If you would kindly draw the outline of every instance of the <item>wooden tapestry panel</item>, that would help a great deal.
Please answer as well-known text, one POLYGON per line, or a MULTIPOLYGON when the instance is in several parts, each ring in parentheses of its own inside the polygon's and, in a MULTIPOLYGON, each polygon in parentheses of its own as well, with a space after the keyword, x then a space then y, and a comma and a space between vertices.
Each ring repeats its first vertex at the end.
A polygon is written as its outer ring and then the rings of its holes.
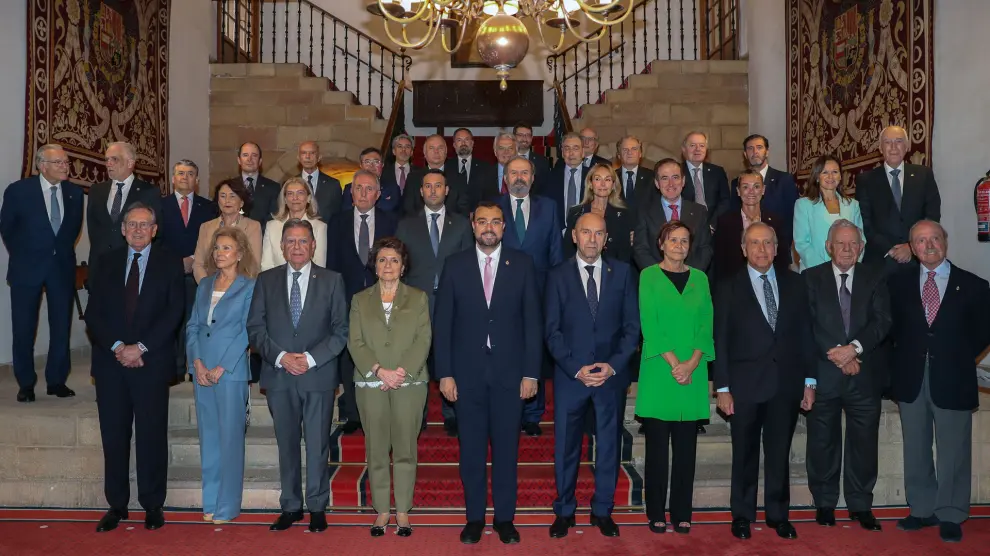
POLYGON ((136 173, 165 190, 171 189, 168 178, 168 42, 169 0, 29 0, 28 5, 28 68, 25 143, 23 175, 34 173, 33 159, 36 149, 47 143, 58 143, 64 147, 71 159, 70 180, 88 185, 106 179, 104 151, 114 141, 129 141, 137 150, 136 173))
POLYGON ((835 154, 843 163, 845 185, 852 186, 855 173, 875 167, 882 159, 878 150, 879 135, 886 125, 901 125, 908 130, 912 163, 931 165, 934 78, 933 27, 933 0, 787 0, 788 36, 788 168, 801 178, 806 177, 814 160, 822 154, 835 154))

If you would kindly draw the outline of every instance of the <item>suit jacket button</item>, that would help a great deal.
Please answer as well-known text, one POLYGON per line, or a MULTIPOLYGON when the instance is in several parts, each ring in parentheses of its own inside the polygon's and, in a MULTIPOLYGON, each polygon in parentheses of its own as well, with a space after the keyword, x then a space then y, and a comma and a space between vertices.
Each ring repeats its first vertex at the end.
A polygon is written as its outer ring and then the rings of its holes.
POLYGON ((210 337, 210 333, 207 333, 206 336, 209 337, 210 337))
POLYGON ((214 319, 210 321, 212 322, 210 323, 215 324, 216 322, 216 320, 214 319))
POLYGON ((297 337, 298 335, 298 333, 294 333, 294 337, 297 337))
POLYGON ((385 342, 385 344, 384 344, 386 347, 390 345, 390 343, 389 342, 385 342))

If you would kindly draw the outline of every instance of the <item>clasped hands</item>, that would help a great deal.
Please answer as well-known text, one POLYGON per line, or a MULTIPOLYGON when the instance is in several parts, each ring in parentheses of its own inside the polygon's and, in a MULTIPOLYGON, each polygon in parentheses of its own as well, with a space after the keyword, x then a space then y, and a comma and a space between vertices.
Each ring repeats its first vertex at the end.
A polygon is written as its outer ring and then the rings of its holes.
POLYGON ((607 363, 594 363, 581 367, 575 378, 587 387, 598 387, 603 385, 607 379, 615 374, 614 369, 607 363))
POLYGON ((194 361, 195 379, 200 386, 207 387, 218 384, 219 379, 225 371, 225 369, 219 365, 211 369, 208 369, 199 358, 194 361))
POLYGON ((143 352, 137 344, 132 344, 128 345, 120 344, 114 351, 117 361, 125 367, 132 368, 142 367, 144 365, 142 357, 143 352))
POLYGON ((386 369, 383 367, 379 367, 375 374, 382 383, 380 389, 383 391, 400 388, 404 382, 406 377, 406 371, 401 367, 394 370, 386 369))
POLYGON ((286 370, 290 375, 298 376, 307 372, 310 368, 309 361, 305 353, 285 353, 279 362, 280 366, 286 370))
POLYGON ((828 359, 836 365, 845 375, 852 376, 859 374, 861 361, 858 359, 855 346, 851 344, 834 347, 827 352, 828 359))

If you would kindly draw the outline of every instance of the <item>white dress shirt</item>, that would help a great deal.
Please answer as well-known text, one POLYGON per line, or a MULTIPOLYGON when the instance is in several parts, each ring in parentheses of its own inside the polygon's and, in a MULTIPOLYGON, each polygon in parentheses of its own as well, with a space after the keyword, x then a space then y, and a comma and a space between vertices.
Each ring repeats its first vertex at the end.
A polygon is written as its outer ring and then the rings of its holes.
MULTIPOLYGON (((523 201, 521 207, 523 215, 525 228, 528 230, 529 227, 531 199, 529 195, 521 198, 523 201)), ((513 219, 515 219, 518 201, 520 199, 510 194, 509 197, 510 205, 510 209, 513 219)))
POLYGON ((51 192, 51 187, 56 186, 56 198, 59 208, 61 217, 64 221, 65 215, 65 206, 63 201, 63 197, 61 183, 53 184, 47 181, 43 175, 39 173, 39 179, 47 212, 50 220, 52 215, 51 192))
MULTIPOLYGON (((122 191, 122 201, 120 206, 121 214, 127 205, 127 198, 135 177, 132 174, 122 181, 124 185, 121 189, 122 191)), ((107 202, 107 210, 108 214, 112 212, 113 203, 117 190, 119 181, 115 180, 111 180, 111 187, 107 202)))
POLYGON ((765 184, 766 180, 766 176, 769 168, 769 164, 765 164, 762 169, 758 170, 765 184))
MULTIPOLYGON (((833 262, 832 267, 835 280, 838 298, 841 299, 841 292, 842 280, 841 276, 843 273, 833 262)), ((845 272, 847 276, 846 281, 846 287, 849 291, 851 297, 852 291, 853 277, 855 269, 855 265, 845 272)), ((863 350, 861 343, 857 340, 853 339, 850 343, 855 347, 857 354, 861 354, 863 350)))
POLYGON ((432 214, 437 214, 439 215, 436 221, 439 233, 438 241, 442 239, 445 215, 445 206, 441 205, 441 208, 437 211, 432 211, 428 206, 424 206, 425 218, 426 218, 427 230, 429 231, 432 225, 432 214))
POLYGON ((476 253, 478 258, 479 268, 482 278, 482 282, 484 285, 484 273, 486 258, 490 256, 493 274, 493 288, 494 286, 494 280, 497 276, 498 266, 502 245, 500 242, 491 255, 486 255, 476 244, 476 253))
MULTIPOLYGON (((300 274, 298 280, 300 291, 301 306, 304 308, 308 289, 308 280, 311 274, 313 263, 309 262, 299 270, 300 274)), ((287 280, 287 303, 291 303, 291 293, 294 281, 292 272, 296 272, 290 264, 286 264, 287 280)), ((308 351, 304 353, 310 368, 316 367, 316 361, 308 351)), ((275 368, 282 368, 280 364, 282 358, 287 352, 282 350, 277 357, 275 363, 275 368)))
MULTIPOLYGON (((353 238, 356 250, 360 252, 361 248, 359 244, 360 230, 362 220, 361 216, 362 214, 356 206, 353 209, 353 238)), ((375 210, 373 208, 366 213, 368 217, 366 221, 369 231, 369 241, 373 244, 375 236, 375 210)), ((369 253, 371 246, 369 243, 369 253)))
MULTIPOLYGON (((596 291, 597 296, 600 301, 601 297, 602 259, 600 255, 594 263, 590 263, 593 269, 596 291)), ((578 267, 581 278, 583 290, 587 296, 587 286, 589 275, 586 267, 590 265, 579 257, 575 257, 576 263, 578 267)))
POLYGON ((888 185, 892 187, 892 177, 891 172, 896 169, 899 170, 898 179, 901 187, 902 195, 903 197, 905 179, 904 166, 903 162, 896 168, 890 167, 885 161, 884 165, 885 173, 888 183, 888 185))

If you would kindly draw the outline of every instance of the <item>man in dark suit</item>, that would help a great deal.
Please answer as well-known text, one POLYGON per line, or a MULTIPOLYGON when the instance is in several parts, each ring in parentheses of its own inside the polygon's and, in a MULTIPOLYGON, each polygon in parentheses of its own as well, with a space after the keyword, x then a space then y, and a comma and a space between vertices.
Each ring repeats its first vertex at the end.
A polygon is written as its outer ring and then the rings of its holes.
POLYGON ((450 211, 462 214, 467 214, 469 210, 467 197, 463 194, 463 190, 467 187, 464 175, 456 171, 448 171, 446 158, 447 148, 444 136, 434 134, 426 138, 423 149, 426 161, 426 166, 413 172, 410 177, 407 188, 403 195, 403 214, 408 215, 415 214, 421 210, 424 205, 421 189, 425 172, 432 170, 438 170, 445 172, 448 193, 445 200, 446 206, 450 211))
POLYGON ((622 166, 617 170, 619 181, 621 183, 623 199, 630 208, 643 212, 648 211, 650 203, 659 196, 655 184, 654 172, 647 168, 640 166, 642 158, 642 143, 636 136, 626 136, 619 141, 619 154, 622 166))
POLYGON ((4 192, 0 215, 0 234, 9 255, 7 280, 10 287, 13 369, 19 388, 16 398, 18 402, 34 402, 37 377, 34 366, 34 348, 43 288, 47 298, 49 333, 49 345, 45 373, 48 394, 60 397, 71 397, 76 394, 65 385, 70 370, 69 343, 75 286, 76 258, 74 248, 81 229, 83 214, 83 190, 68 180, 69 160, 63 149, 54 143, 42 147, 37 151, 34 163, 40 174, 11 183, 4 192))
MULTIPOLYGON (((769 143, 766 137, 758 134, 754 134, 747 137, 744 141, 744 156, 752 169, 760 173, 764 184, 764 194, 761 204, 764 209, 782 218, 784 226, 788 229, 793 229, 793 220, 794 206, 799 196, 799 191, 794 176, 788 172, 775 169, 769 166, 769 143)), ((730 191, 730 209, 739 210, 742 205, 738 192, 738 178, 732 180, 730 191)))
POLYGON ((513 524, 516 506, 519 429, 522 401, 536 395, 542 356, 543 325, 535 270, 529 255, 502 244, 501 239, 505 226, 502 211, 497 204, 484 200, 473 213, 473 225, 476 247, 447 257, 440 279, 433 322, 434 354, 442 395, 454 403, 457 411, 460 445, 460 472, 465 498, 467 523, 460 535, 461 543, 472 544, 479 542, 485 527, 487 491, 487 456, 490 443, 494 510, 493 527, 503 543, 519 543, 520 536, 513 524))
POLYGON ((773 229, 768 225, 758 222, 750 225, 744 235, 743 245, 748 265, 737 276, 718 285, 715 301, 714 336, 716 355, 713 375, 720 411, 731 419, 732 469, 730 502, 732 515, 731 533, 740 540, 751 537, 750 523, 756 520, 758 479, 762 436, 766 522, 781 538, 795 539, 798 533, 789 521, 789 455, 799 410, 811 411, 815 396, 815 367, 811 356, 814 348, 806 287, 801 276, 791 272, 776 272, 773 263, 778 245, 773 229))
POLYGON ((402 133, 393 138, 391 143, 393 158, 383 166, 380 181, 383 191, 393 191, 398 187, 400 198, 404 194, 407 182, 415 167, 411 163, 414 141, 409 135, 402 133))
POLYGON ((474 140, 470 130, 466 128, 460 128, 454 132, 453 141, 455 152, 455 156, 446 160, 444 168, 449 181, 456 180, 458 188, 458 199, 455 205, 464 215, 468 215, 473 208, 471 191, 481 191, 491 186, 492 164, 473 157, 474 140))
POLYGON ((835 509, 839 500, 839 478, 842 473, 845 498, 851 518, 869 531, 880 531, 881 526, 872 513, 873 493, 878 471, 878 433, 887 360, 884 341, 890 329, 890 301, 882 269, 857 262, 864 246, 859 228, 849 220, 839 219, 831 225, 826 246, 832 260, 804 271, 808 291, 816 352, 817 389, 814 409, 807 415, 807 468, 810 488, 816 507, 816 521, 823 526, 835 526, 835 509), (844 466, 842 438, 843 412, 845 416, 845 445, 844 466))
POLYGON ((724 169, 720 166, 705 161, 708 151, 708 138, 705 133, 698 131, 693 131, 687 134, 682 144, 682 154, 685 162, 683 166, 684 178, 684 197, 705 207, 708 212, 708 222, 712 232, 718 219, 729 207, 729 183, 724 169))
POLYGON ((161 242, 171 253, 182 257, 184 272, 184 287, 185 299, 183 320, 176 337, 176 378, 181 382, 188 371, 185 354, 185 325, 191 314, 197 286, 192 271, 195 250, 201 224, 217 217, 217 206, 213 201, 195 194, 199 187, 198 168, 194 161, 183 159, 173 165, 172 176, 173 194, 162 199, 159 229, 163 232, 161 242))
POLYGON ((588 126, 580 130, 579 136, 582 142, 583 157, 582 166, 582 181, 596 164, 602 164, 611 165, 611 161, 602 157, 597 154, 599 144, 597 132, 588 126))
MULTIPOLYGON (((397 219, 402 213, 402 193, 398 185, 390 183, 386 184, 381 180, 383 173, 383 159, 381 151, 374 147, 369 147, 360 152, 360 163, 361 169, 372 174, 379 183, 378 192, 378 200, 375 205, 376 208, 390 214, 392 218, 397 219)), ((342 194, 341 213, 350 213, 355 205, 352 192, 353 181, 345 187, 342 194)))
POLYGON ((550 170, 551 168, 547 157, 532 150, 533 134, 533 128, 527 124, 521 123, 513 127, 512 133, 516 142, 516 154, 531 161, 534 165, 535 171, 533 183, 533 187, 538 191, 543 187, 549 177, 550 170))
POLYGON ((928 167, 905 163, 904 159, 910 144, 907 131, 899 126, 887 126, 880 136, 880 150, 885 162, 873 170, 859 174, 856 179, 856 197, 860 204, 867 244, 865 249, 864 262, 884 266, 889 276, 912 261, 909 230, 918 221, 925 219, 939 222, 941 214, 941 198, 932 170, 928 167))
MULTIPOLYGON (((403 282, 427 293, 431 317, 434 310, 436 291, 446 258, 455 253, 471 248, 474 243, 474 239, 469 221, 463 216, 447 209, 444 204, 447 189, 445 173, 435 170, 427 170, 423 177, 421 191, 426 204, 417 214, 408 216, 399 222, 396 235, 405 245, 409 254, 409 265, 403 282)), ((457 423, 453 405, 444 399, 442 405, 442 415, 444 419, 444 427, 448 435, 457 436, 457 423)), ((435 370, 435 363, 431 362, 430 368, 435 370)))
MULTIPOLYGON (((509 187, 509 194, 499 198, 498 205, 505 217, 505 233, 502 240, 506 247, 523 251, 531 257, 536 273, 538 292, 542 297, 548 271, 563 260, 561 224, 552 201, 543 197, 529 194, 533 181, 533 164, 521 156, 516 156, 506 165, 505 180, 509 187)), ((544 382, 541 378, 537 395, 525 402, 522 419, 522 430, 529 436, 538 436, 542 434, 539 423, 545 409, 544 382)), ((550 360, 546 360, 548 372, 550 360)))
POLYGON ((335 391, 338 384, 338 359, 345 348, 348 335, 348 317, 342 277, 337 273, 311 263, 317 240, 308 221, 291 219, 283 225, 281 245, 286 264, 261 273, 257 279, 247 324, 251 344, 260 354, 263 360, 261 381, 273 419, 279 453, 281 492, 280 501, 281 513, 269 530, 280 531, 303 519, 303 491, 300 452, 302 439, 306 445, 306 478, 305 505, 310 513, 309 532, 323 532, 327 527, 325 512, 329 502, 329 443, 335 391))
POLYGON ((499 196, 508 194, 508 188, 504 181, 505 166, 515 155, 515 139, 510 133, 500 132, 493 142, 493 147, 497 161, 495 165, 489 166, 484 172, 477 189, 467 188, 468 205, 471 211, 483 200, 496 201, 499 196))
POLYGON ((122 228, 127 245, 104 254, 90 285, 90 299, 85 316, 92 343, 92 372, 95 379, 97 403, 105 464, 105 495, 110 508, 98 523, 97 532, 111 531, 127 518, 130 495, 129 463, 133 424, 135 438, 138 500, 145 511, 145 528, 152 530, 163 527, 169 457, 168 440, 169 385, 175 375, 175 334, 182 321, 184 302, 182 260, 161 244, 151 245, 157 231, 156 216, 152 209, 142 203, 132 203, 123 215, 122 228))
POLYGON ((92 185, 89 191, 86 213, 87 234, 90 242, 89 267, 89 276, 99 273, 98 264, 103 254, 121 247, 126 244, 121 227, 121 216, 132 203, 141 202, 152 208, 158 215, 161 211, 160 206, 161 193, 159 188, 136 177, 133 172, 137 155, 132 145, 123 142, 110 143, 105 154, 108 180, 92 185))
POLYGON ((941 225, 931 220, 921 220, 912 227, 908 235, 912 251, 921 263, 918 269, 908 269, 889 278, 890 297, 898 302, 892 305, 892 393, 898 403, 903 433, 904 486, 911 514, 898 522, 898 529, 912 531, 939 524, 942 541, 959 542, 962 538, 961 524, 969 517, 971 493, 973 414, 980 404, 977 379, 974 370, 975 361, 990 342, 990 323, 985 313, 990 304, 990 288, 987 281, 947 261, 948 238, 941 225), (934 462, 932 456, 933 439, 937 454, 934 462))
POLYGON ((314 141, 307 141, 300 144, 298 151, 298 158, 301 169, 301 177, 308 185, 312 193, 318 214, 324 222, 328 222, 340 209, 342 201, 342 194, 340 182, 336 179, 331 177, 320 170, 321 157, 318 144, 314 141))
POLYGON ((246 142, 239 147, 238 154, 238 164, 240 172, 240 177, 252 201, 249 217, 259 222, 263 231, 266 229, 266 224, 278 210, 278 200, 281 194, 281 185, 277 182, 260 174, 262 163, 262 153, 260 148, 256 143, 246 142))
POLYGON ((660 262, 661 258, 657 240, 660 229, 667 221, 680 220, 689 226, 692 236, 690 250, 686 262, 690 266, 706 272, 713 255, 712 243, 707 210, 682 195, 684 184, 681 165, 674 159, 668 158, 660 161, 656 164, 654 172, 655 177, 654 186, 660 193, 660 200, 652 203, 638 214, 638 222, 634 237, 634 259, 640 270, 660 262))
POLYGON ((557 219, 563 227, 567 212, 570 208, 581 203, 585 193, 584 168, 582 164, 582 148, 581 137, 577 134, 572 132, 564 135, 561 140, 561 149, 563 157, 551 171, 542 191, 533 193, 550 199, 554 201, 557 214, 557 219))
POLYGON ((632 267, 622 262, 602 259, 601 252, 607 241, 606 220, 597 214, 587 213, 579 218, 572 233, 577 249, 577 256, 554 268, 549 274, 545 296, 545 339, 556 364, 554 379, 555 474, 557 497, 554 503, 555 519, 549 530, 551 538, 563 538, 575 524, 575 492, 586 413, 590 404, 595 416, 595 492, 591 502, 591 522, 606 536, 619 536, 619 530, 611 516, 619 470, 619 441, 622 422, 618 405, 627 382, 615 376, 628 374, 630 359, 636 351, 640 338, 637 283, 632 267))
MULTIPOLYGON (((396 222, 392 214, 375 205, 380 196, 378 175, 368 170, 360 170, 355 173, 350 186, 354 192, 353 207, 337 214, 329 223, 327 229, 327 268, 343 275, 345 300, 349 309, 352 295, 376 283, 373 264, 368 264, 371 247, 375 240, 396 234, 396 222)), ((361 425, 355 397, 353 381, 353 363, 349 354, 345 354, 340 360, 341 381, 343 392, 339 399, 339 416, 347 422, 341 427, 344 433, 349 434, 357 431, 361 425)))

